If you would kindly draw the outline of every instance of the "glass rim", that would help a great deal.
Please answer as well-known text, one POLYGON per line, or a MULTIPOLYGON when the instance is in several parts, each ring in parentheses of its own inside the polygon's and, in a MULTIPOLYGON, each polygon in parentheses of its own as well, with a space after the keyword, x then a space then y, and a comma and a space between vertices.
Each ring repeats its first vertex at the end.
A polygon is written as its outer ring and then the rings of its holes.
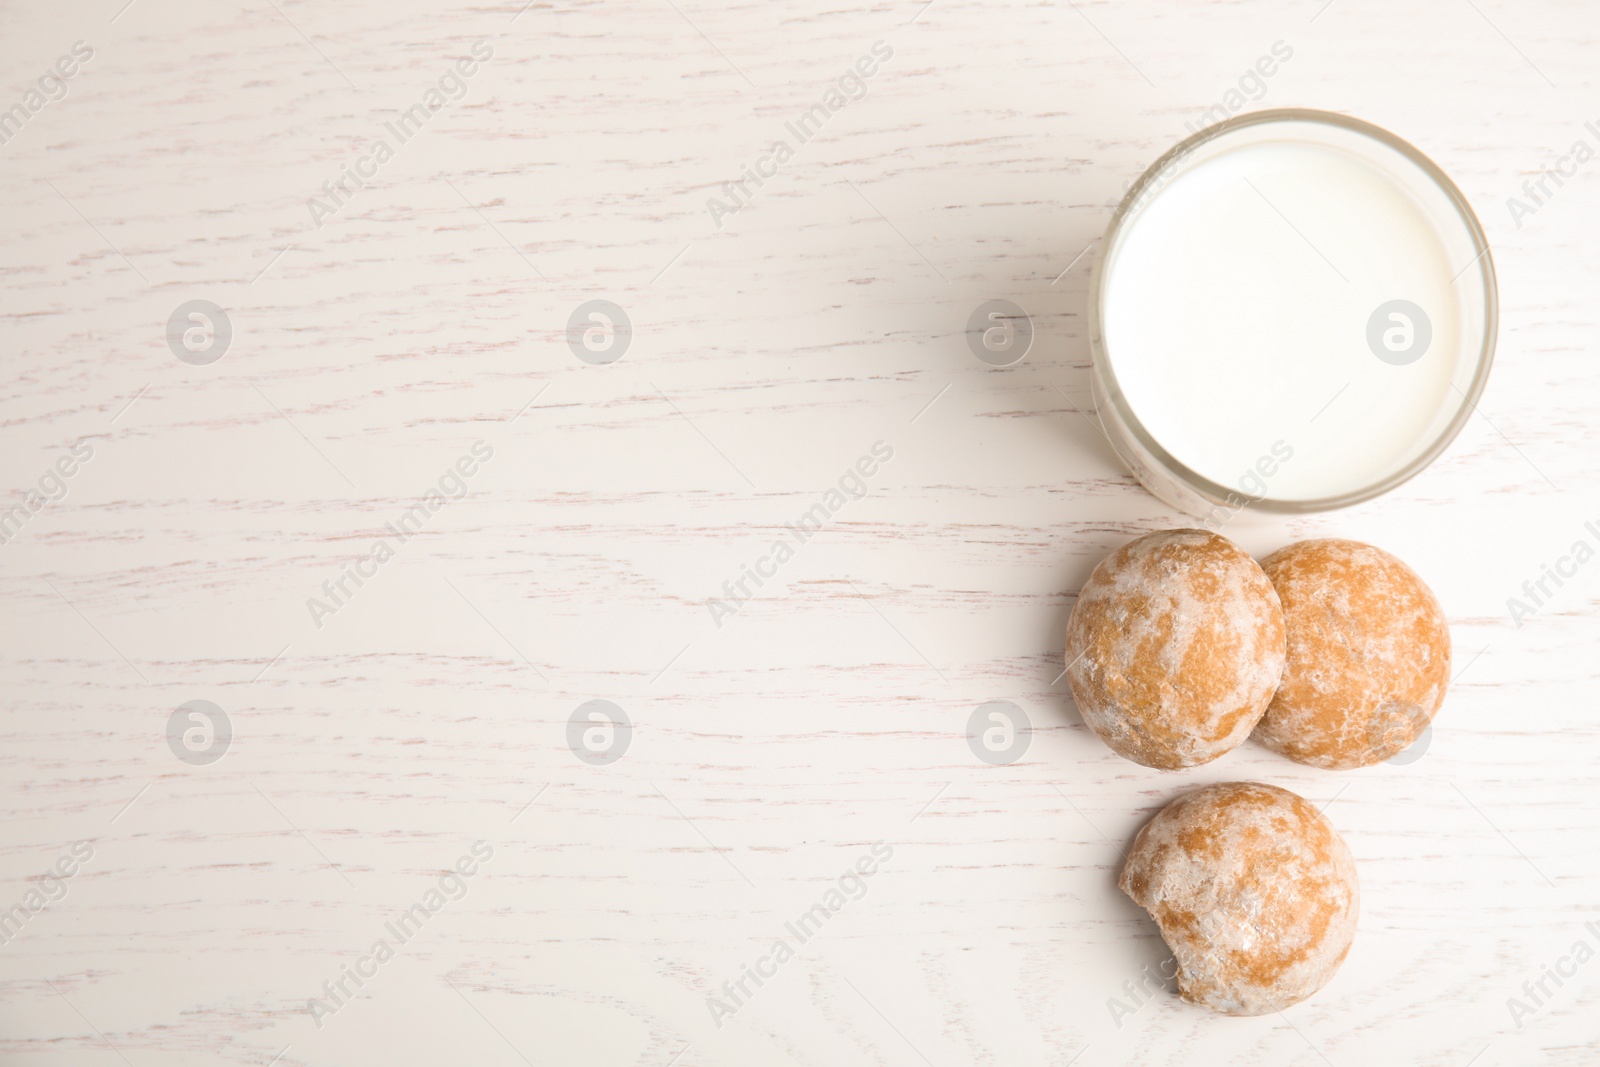
POLYGON ((1219 137, 1250 126, 1293 122, 1327 126, 1365 136, 1399 153, 1428 177, 1453 205, 1477 254, 1461 274, 1476 263, 1484 292, 1483 336, 1470 382, 1448 424, 1411 462, 1371 484, 1338 495, 1305 500, 1281 500, 1268 496, 1243 500, 1242 509, 1275 514, 1309 514, 1352 506, 1381 496, 1416 476, 1449 447, 1470 418, 1486 386, 1496 350, 1499 314, 1497 284, 1490 245, 1474 210, 1456 185, 1436 163, 1406 140, 1377 125, 1342 114, 1315 109, 1283 108, 1255 111, 1229 117, 1184 138, 1149 165, 1119 203, 1104 234, 1091 279, 1089 303, 1092 370, 1127 430, 1165 471, 1217 505, 1241 499, 1238 492, 1199 474, 1168 452, 1145 427, 1127 401, 1111 367, 1109 348, 1103 335, 1106 268, 1129 221, 1172 172, 1200 148, 1219 137))

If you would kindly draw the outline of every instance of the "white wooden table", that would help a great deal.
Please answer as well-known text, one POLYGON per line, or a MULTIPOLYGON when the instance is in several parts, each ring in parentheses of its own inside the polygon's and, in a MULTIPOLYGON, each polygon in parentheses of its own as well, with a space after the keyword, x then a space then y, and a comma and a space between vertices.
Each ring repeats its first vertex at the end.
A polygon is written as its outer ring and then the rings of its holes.
POLYGON ((0 1063, 21 1065, 648 1064, 1591 1064, 1600 1059, 1600 961, 1569 958, 1577 941, 1600 948, 1598 563, 1587 563, 1517 626, 1506 605, 1599 521, 1600 160, 1576 164, 1533 214, 1514 220, 1506 200, 1596 132, 1600 9, 1585 1, 979 2, 718 5, 698 0, 500 3, 76 0, 5 8, 0 107, 22 106, 0 148, 1 509, 17 505, 0 552, 4 617, 0 875, 0 1063), (1389 126, 1439 160, 1475 205, 1495 246, 1504 315, 1497 366, 1480 412, 1441 462, 1387 499, 1344 513, 1229 531, 1258 554, 1307 535, 1353 536, 1397 552, 1429 579, 1451 616, 1459 675, 1422 759, 1344 775, 1297 767, 1252 744, 1195 772, 1162 774, 1119 760, 1083 727, 1058 672, 1071 595, 1105 551, 1142 531, 1182 524, 1127 476, 1091 422, 1084 306, 1094 242, 1122 189, 1282 40, 1294 52, 1242 107, 1319 106, 1389 126), (1244 778, 1280 783, 1324 804, 1361 863, 1363 924, 1348 962, 1322 994, 1278 1017, 1217 1018, 1138 984, 1167 955, 1151 922, 1113 887, 1122 848, 1155 809, 1197 784, 1244 778), (962 331, 975 306, 999 297, 1028 311, 1036 336, 1023 362, 1001 370, 973 358, 962 331), (568 317, 587 300, 611 300, 633 325, 621 360, 581 361, 568 344, 568 317), (974 708, 1008 700, 1027 717, 1020 759, 985 763, 967 740, 974 708), (215 332, 168 344, 167 320, 192 300, 224 308, 233 335, 219 360, 215 332), (734 612, 707 607, 750 566, 770 574, 734 612), (826 495, 878 442, 860 499, 826 495), (568 722, 592 700, 611 701, 631 726, 568 722), (1567 956, 1535 1011, 1507 1004, 1567 956), (821 502, 828 521, 802 544, 785 529, 821 502), (222 709, 231 737, 187 716, 191 700, 222 709), (80 40, 93 55, 28 96, 80 40), (735 204, 723 187, 748 167, 768 173, 735 204))

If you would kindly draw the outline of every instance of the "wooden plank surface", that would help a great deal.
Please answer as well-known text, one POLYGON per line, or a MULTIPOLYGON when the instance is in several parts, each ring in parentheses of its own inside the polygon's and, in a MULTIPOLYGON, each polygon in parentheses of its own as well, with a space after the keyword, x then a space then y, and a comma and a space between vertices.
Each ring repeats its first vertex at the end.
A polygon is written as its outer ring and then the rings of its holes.
POLYGON ((977 3, 417 2, 102 0, 6 7, 0 106, 25 109, 0 151, 1 506, 28 511, 1 548, 0 907, 23 906, 0 951, 0 1060, 7 1064, 1255 1064, 1585 1065, 1600 1059, 1600 962, 1571 962, 1578 941, 1600 950, 1598 564, 1584 566, 1520 626, 1506 604, 1600 522, 1596 352, 1600 161, 1583 163, 1529 216, 1506 203, 1595 132, 1600 9, 1579 0, 977 3), (1454 175, 1495 246, 1504 315, 1498 362, 1479 414, 1439 463, 1388 498, 1344 513, 1229 530, 1254 553, 1317 534, 1371 540, 1416 565, 1449 612, 1460 674, 1422 759, 1343 775, 1294 766, 1253 744, 1195 772, 1160 774, 1120 760, 1086 731, 1058 675, 1071 595, 1106 551, 1140 532, 1184 523, 1133 483, 1092 423, 1084 308, 1093 248, 1122 189, 1282 40, 1294 53, 1242 107, 1315 106, 1368 118, 1412 140, 1454 175), (1152 923, 1114 888, 1122 850, 1155 809, 1197 784, 1244 778, 1280 783, 1324 804, 1360 862, 1364 915, 1352 955, 1327 990, 1281 1016, 1221 1019, 1138 985, 1167 955, 1152 923), (1021 304, 1037 334, 1022 364, 992 369, 966 350, 966 316, 994 297, 1021 304), (568 347, 568 317, 591 299, 623 307, 633 329, 621 360, 589 364, 568 347), (233 338, 215 363, 181 361, 165 336, 173 311, 197 299, 225 308, 233 338), (1011 764, 984 763, 968 744, 968 718, 990 700, 1022 709, 1027 751, 1011 764), (196 699, 225 711, 232 737, 214 763, 169 747, 168 720, 196 699), (594 699, 623 709, 625 752, 596 764, 577 757, 570 719, 594 699), (730 615, 707 607, 786 539, 792 554, 730 615), (1509 1004, 1565 957, 1572 972, 1524 1013, 1509 1004), (846 102, 802 139, 789 128, 833 91, 846 102), (878 445, 861 497, 827 495, 878 445), (786 529, 822 501, 831 515, 803 544, 786 529), (723 186, 757 165, 771 174, 734 205, 723 186), (787 926, 821 902, 831 917, 802 941, 787 926), (41 80, 83 41, 71 78, 41 80))

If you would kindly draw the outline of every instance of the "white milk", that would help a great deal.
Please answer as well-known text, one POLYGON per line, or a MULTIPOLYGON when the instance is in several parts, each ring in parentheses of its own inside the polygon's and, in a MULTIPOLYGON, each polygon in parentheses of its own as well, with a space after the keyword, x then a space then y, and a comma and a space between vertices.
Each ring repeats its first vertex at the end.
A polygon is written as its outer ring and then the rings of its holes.
MULTIPOLYGON (((1394 160, 1371 161, 1363 155, 1309 140, 1257 141, 1234 146, 1178 172, 1131 220, 1105 269, 1102 328, 1110 364, 1133 415, 1171 456, 1203 477, 1251 496, 1290 501, 1319 500, 1362 489, 1394 473, 1427 449, 1460 407, 1477 353, 1475 342, 1463 345, 1465 309, 1453 278, 1471 262, 1450 204, 1434 189, 1421 190, 1412 176, 1396 177, 1394 160), (1400 298, 1423 308, 1433 335, 1421 358, 1401 366, 1378 357, 1368 343, 1368 323, 1380 306, 1400 298)), ((1407 342, 1404 321, 1385 318, 1387 346, 1404 358, 1407 342)), ((1478 274, 1468 269, 1460 284, 1480 285, 1478 274)))

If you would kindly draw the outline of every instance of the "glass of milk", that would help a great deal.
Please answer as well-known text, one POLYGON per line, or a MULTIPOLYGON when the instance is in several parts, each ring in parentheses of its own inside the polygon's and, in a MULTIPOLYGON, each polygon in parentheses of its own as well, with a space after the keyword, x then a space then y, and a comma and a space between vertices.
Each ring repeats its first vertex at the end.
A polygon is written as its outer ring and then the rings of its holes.
POLYGON ((1164 154, 1133 186, 1112 218, 1094 274, 1090 306, 1094 394, 1107 438, 1145 486, 1164 502, 1218 525, 1236 517, 1313 512, 1348 506, 1380 495, 1417 474, 1445 449, 1468 419, 1486 383, 1494 352, 1498 312, 1493 264, 1482 228, 1460 191, 1435 164, 1403 139, 1371 124, 1328 112, 1288 109, 1243 114, 1204 129, 1164 154))

